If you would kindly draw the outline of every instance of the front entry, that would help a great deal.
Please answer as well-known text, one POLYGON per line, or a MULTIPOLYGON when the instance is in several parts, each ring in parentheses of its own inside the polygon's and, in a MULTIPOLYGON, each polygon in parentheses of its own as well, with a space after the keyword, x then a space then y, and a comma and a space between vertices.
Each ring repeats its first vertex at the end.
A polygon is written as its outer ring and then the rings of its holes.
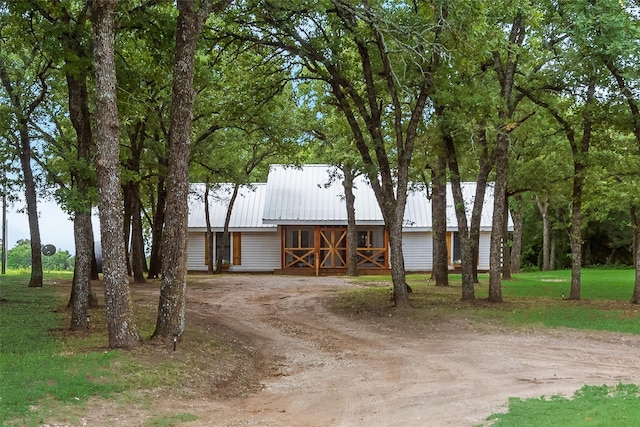
MULTIPOLYGON (((345 274, 348 265, 347 244, 347 227, 342 225, 328 226, 291 225, 281 227, 282 245, 282 268, 276 272, 291 274, 313 274, 318 275, 345 274)), ((382 271, 388 271, 388 244, 387 235, 383 226, 358 226, 357 231, 357 243, 358 271, 362 274, 378 274, 382 271)))
POLYGON ((347 247, 346 243, 347 229, 342 227, 338 228, 319 228, 320 248, 320 268, 324 269, 333 268, 346 268, 347 264, 347 247))

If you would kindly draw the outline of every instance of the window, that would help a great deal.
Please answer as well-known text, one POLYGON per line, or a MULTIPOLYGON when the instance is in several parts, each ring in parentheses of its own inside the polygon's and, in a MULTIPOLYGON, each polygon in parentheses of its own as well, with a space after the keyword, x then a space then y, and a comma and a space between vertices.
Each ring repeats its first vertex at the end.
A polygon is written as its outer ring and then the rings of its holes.
POLYGON ((314 227, 286 227, 284 233, 285 237, 284 248, 284 260, 283 268, 313 268, 315 261, 314 232, 314 227))
POLYGON ((453 236, 453 260, 461 260, 460 239, 459 233, 454 231, 453 236))
POLYGON ((368 248, 372 246, 372 240, 371 235, 372 231, 370 230, 358 230, 357 235, 357 242, 359 248, 368 248))
POLYGON ((230 240, 231 242, 230 235, 227 242, 223 246, 223 234, 225 233, 220 232, 216 232, 216 252, 215 254, 216 258, 213 262, 217 261, 219 254, 222 254, 222 264, 230 264, 231 257, 230 244, 230 240))

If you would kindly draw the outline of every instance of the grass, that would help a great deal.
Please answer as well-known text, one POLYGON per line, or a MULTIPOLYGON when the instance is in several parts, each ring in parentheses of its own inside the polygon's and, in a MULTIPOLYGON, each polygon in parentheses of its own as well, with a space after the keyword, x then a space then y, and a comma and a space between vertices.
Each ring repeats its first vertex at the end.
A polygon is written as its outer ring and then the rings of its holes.
MULTIPOLYGON (((0 426, 34 426, 55 420, 54 425, 79 424, 87 414, 95 417, 102 410, 106 418, 111 416, 112 406, 132 408, 141 422, 148 426, 174 426, 198 419, 193 414, 167 412, 170 408, 158 408, 153 396, 173 396, 186 399, 217 395, 233 397, 258 387, 242 369, 252 366, 252 347, 238 340, 230 340, 212 325, 199 323, 197 316, 190 319, 187 333, 175 353, 170 345, 162 345, 148 341, 155 327, 157 311, 157 282, 132 286, 132 300, 136 325, 144 342, 138 347, 128 351, 109 350, 104 306, 90 310, 91 322, 89 331, 69 332, 70 312, 64 308, 69 294, 72 272, 45 272, 45 285, 41 288, 28 288, 30 272, 10 271, 5 275, 0 275, 0 426), (231 381, 234 375, 241 377, 242 381, 231 381), (87 407, 88 398, 95 398, 93 402, 87 407), (106 409, 99 409, 103 402, 106 409)), ((102 301, 101 283, 95 282, 92 289, 102 301)))
MULTIPOLYGON (((31 288, 27 287, 29 275, 24 273, 3 276, 0 280, 0 372, 2 379, 0 383, 0 426, 13 417, 27 417, 35 413, 38 405, 46 399, 53 399, 60 402, 79 402, 95 395, 107 396, 120 389, 108 368, 117 353, 106 351, 81 354, 67 353, 60 334, 63 316, 56 311, 61 303, 53 287, 31 288)), ((61 279, 67 278, 61 274, 61 279)))
MULTIPOLYGON (((425 275, 408 275, 407 280, 414 292, 410 296, 414 318, 423 317, 423 308, 443 316, 458 316, 462 312, 469 318, 480 321, 497 321, 505 324, 520 325, 526 327, 542 326, 549 327, 563 327, 640 334, 640 306, 628 302, 633 292, 634 270, 610 270, 584 269, 582 275, 582 301, 567 301, 570 285, 570 271, 526 273, 517 275, 510 281, 504 281, 502 289, 504 304, 488 304, 488 276, 480 275, 480 283, 475 286, 476 302, 461 302, 460 275, 450 275, 450 287, 435 287, 425 275)), ((390 278, 381 276, 364 276, 355 278, 356 282, 374 285, 357 288, 342 295, 336 303, 339 309, 353 313, 386 312, 390 306, 390 278)))
POLYGON ((527 427, 547 427, 564 426, 581 427, 585 426, 594 427, 607 427, 611 426, 624 427, 637 426, 640 419, 640 388, 635 385, 626 385, 620 384, 614 387, 604 386, 585 386, 574 394, 572 400, 561 396, 554 396, 550 398, 526 399, 511 398, 509 402, 509 412, 501 414, 494 414, 486 419, 495 427, 506 427, 510 426, 527 427))
MULTIPOLYGON (((633 294, 635 270, 614 270, 584 269, 581 278, 581 301, 567 301, 570 288, 570 271, 539 272, 518 274, 510 281, 503 281, 503 304, 488 303, 488 279, 486 275, 480 277, 480 284, 475 287, 477 300, 473 302, 461 302, 460 275, 450 275, 450 287, 434 287, 425 275, 411 275, 406 278, 414 292, 410 296, 412 307, 403 315, 414 323, 427 321, 426 310, 432 319, 465 317, 480 322, 498 322, 502 325, 529 328, 541 326, 555 328, 560 327, 640 334, 640 306, 628 302, 633 294)), ((560 396, 548 398, 528 399, 510 398, 508 413, 492 414, 487 420, 491 426, 545 427, 566 426, 578 427, 585 426, 637 426, 640 419, 640 387, 632 384, 620 384, 615 387, 586 385, 570 399, 560 396)), ((355 281, 374 286, 360 287, 343 294, 335 303, 337 308, 351 313, 355 316, 386 315, 392 309, 390 299, 390 278, 358 277, 355 281)))
MULTIPOLYGON (((219 337, 206 332, 213 325, 190 322, 190 330, 177 353, 148 345, 128 352, 108 351, 103 307, 91 311, 91 333, 73 333, 68 332, 69 313, 60 309, 66 301, 71 273, 46 273, 44 288, 28 288, 29 272, 11 272, 0 277, 0 425, 40 425, 45 418, 66 419, 64 413, 83 413, 82 403, 94 395, 149 412, 146 426, 171 426, 195 420, 195 416, 187 413, 167 413, 154 407, 136 392, 140 390, 154 390, 165 395, 188 398, 198 393, 210 394, 217 381, 225 382, 228 375, 251 378, 237 369, 251 364, 251 347, 243 350, 219 337), (212 372, 211 360, 216 360, 216 372, 212 372), (58 287, 50 286, 58 280, 58 287)), ((420 327, 420 322, 463 317, 482 322, 493 322, 512 327, 564 327, 602 330, 640 334, 640 307, 627 302, 632 293, 634 272, 630 270, 583 270, 583 301, 563 301, 562 293, 568 294, 570 275, 568 271, 519 274, 511 281, 503 283, 504 304, 487 303, 487 277, 483 276, 476 290, 477 301, 461 302, 459 276, 451 275, 451 287, 436 287, 429 283, 425 275, 409 275, 408 280, 414 290, 411 297, 413 307, 401 321, 404 327, 420 327)), ((555 396, 548 399, 511 399, 509 413, 492 415, 491 420, 499 425, 526 425, 524 420, 538 420, 543 412, 551 414, 550 425, 558 425, 557 420, 569 420, 559 425, 578 425, 581 418, 589 425, 599 425, 600 419, 616 419, 615 425, 628 425, 625 420, 639 420, 640 399, 637 386, 620 385, 616 388, 586 386, 570 400, 555 396), (617 408, 609 415, 607 407, 617 408)), ((390 299, 389 277, 372 276, 356 278, 363 285, 342 294, 333 301, 336 308, 352 316, 380 316, 386 323, 393 309, 390 299)), ((136 324, 146 340, 153 331, 157 306, 156 284, 148 284, 146 289, 153 292, 153 298, 142 292, 133 295, 136 324)), ((248 383, 245 390, 251 390, 254 385, 248 383)), ((540 420, 529 425, 544 425, 540 420)))

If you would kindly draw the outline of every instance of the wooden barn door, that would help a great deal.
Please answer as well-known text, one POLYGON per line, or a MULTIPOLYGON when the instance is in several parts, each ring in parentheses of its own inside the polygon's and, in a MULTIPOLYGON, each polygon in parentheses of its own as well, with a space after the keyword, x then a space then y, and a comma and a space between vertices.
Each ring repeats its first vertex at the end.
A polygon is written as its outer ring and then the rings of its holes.
POLYGON ((338 227, 334 228, 319 228, 319 234, 320 268, 328 269, 329 268, 346 268, 347 258, 347 252, 346 241, 347 229, 343 227, 338 227))

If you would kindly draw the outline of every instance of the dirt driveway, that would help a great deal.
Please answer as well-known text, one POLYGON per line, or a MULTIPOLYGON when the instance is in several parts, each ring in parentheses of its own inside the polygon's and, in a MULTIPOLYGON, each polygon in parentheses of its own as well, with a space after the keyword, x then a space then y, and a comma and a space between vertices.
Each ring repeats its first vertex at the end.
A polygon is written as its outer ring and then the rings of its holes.
MULTIPOLYGON (((141 389, 134 403, 125 396, 115 400, 93 398, 84 409, 71 407, 65 421, 42 426, 130 426, 135 425, 308 427, 467 426, 481 425, 489 414, 505 410, 509 397, 571 396, 584 385, 628 383, 640 384, 640 335, 579 331, 564 329, 516 330, 463 319, 421 312, 417 323, 410 312, 399 315, 393 308, 352 318, 332 312, 326 300, 337 292, 358 286, 343 278, 289 277, 267 275, 191 276, 187 300, 187 332, 177 351, 148 344, 136 350, 138 356, 174 363, 174 375, 179 366, 190 366, 173 388, 141 389)), ((157 284, 131 287, 137 305, 146 305, 152 316, 157 305, 157 284)))
POLYGON ((198 420, 187 425, 208 426, 467 426, 481 424, 490 413, 505 409, 509 397, 534 397, 561 394, 568 396, 586 384, 640 383, 640 337, 631 335, 553 330, 518 332, 475 327, 470 321, 436 322, 429 328, 407 330, 398 334, 398 324, 384 319, 352 320, 337 315, 325 308, 324 299, 336 291, 352 286, 347 279, 241 275, 201 278, 188 290, 188 316, 221 324, 254 347, 264 366, 261 390, 242 397, 183 401, 167 398, 163 405, 174 412, 184 411, 199 416, 198 420))

